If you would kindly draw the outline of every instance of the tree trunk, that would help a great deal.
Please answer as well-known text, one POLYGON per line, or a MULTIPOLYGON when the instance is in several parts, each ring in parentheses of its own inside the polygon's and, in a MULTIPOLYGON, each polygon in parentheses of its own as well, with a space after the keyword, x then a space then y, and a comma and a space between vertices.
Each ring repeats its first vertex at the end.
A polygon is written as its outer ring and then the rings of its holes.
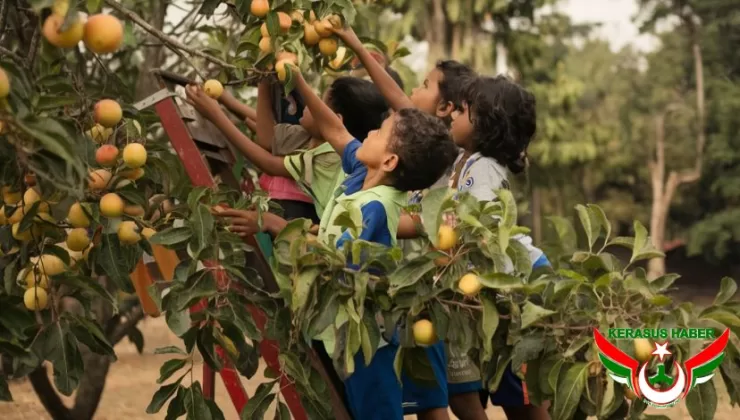
POLYGON ((429 50, 429 65, 433 67, 436 62, 444 57, 445 46, 447 45, 446 40, 446 28, 445 17, 443 7, 443 0, 433 0, 432 3, 433 8, 432 13, 432 26, 431 31, 428 31, 428 41, 430 41, 429 50))
POLYGON ((463 44, 463 29, 460 23, 456 23, 452 25, 451 55, 452 60, 461 61, 461 57, 463 44))
MULTIPOLYGON (((157 81, 150 71, 163 65, 165 60, 164 47, 162 46, 144 47, 144 59, 139 68, 139 74, 135 90, 135 100, 138 101, 148 97, 160 89, 157 81)), ((164 27, 166 13, 169 2, 164 0, 159 1, 155 0, 150 0, 148 7, 151 14, 151 18, 150 23, 157 29, 161 31, 164 27)), ((147 35, 147 42, 155 43, 158 41, 153 35, 147 35)))

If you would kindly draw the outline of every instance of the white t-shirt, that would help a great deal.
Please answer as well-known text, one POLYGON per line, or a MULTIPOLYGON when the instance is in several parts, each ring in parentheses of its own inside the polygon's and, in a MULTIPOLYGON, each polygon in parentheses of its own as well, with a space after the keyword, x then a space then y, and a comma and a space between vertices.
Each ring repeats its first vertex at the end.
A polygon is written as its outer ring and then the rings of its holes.
MULTIPOLYGON (((484 157, 479 153, 474 153, 466 161, 461 171, 458 187, 458 192, 468 192, 480 201, 491 201, 496 199, 495 190, 503 188, 509 188, 507 177, 507 170, 493 158, 484 157)), ((519 234, 511 237, 521 243, 528 249, 532 265, 544 254, 542 250, 533 246, 533 240, 529 235, 519 234)), ((455 167, 462 157, 461 154, 456 162, 455 167)))

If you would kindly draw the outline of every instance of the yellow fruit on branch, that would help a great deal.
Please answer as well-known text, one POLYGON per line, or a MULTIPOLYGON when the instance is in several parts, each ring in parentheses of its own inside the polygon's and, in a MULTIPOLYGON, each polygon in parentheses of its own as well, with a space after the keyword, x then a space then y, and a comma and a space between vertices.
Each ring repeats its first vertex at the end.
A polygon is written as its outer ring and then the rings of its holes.
POLYGON ((74 22, 70 23, 64 32, 61 30, 65 21, 65 16, 53 14, 48 17, 44 23, 42 30, 43 35, 48 42, 54 46, 60 48, 74 48, 83 38, 85 25, 79 18, 74 22))
POLYGON ((35 270, 29 269, 25 277, 26 288, 41 287, 39 288, 48 289, 49 287, 49 279, 47 275, 35 272, 35 270))
POLYGON ((330 37, 333 33, 332 28, 332 24, 326 19, 322 20, 313 22, 313 26, 317 34, 322 38, 330 37))
POLYGON ((263 23, 260 28, 260 32, 262 37, 270 37, 269 29, 268 28, 266 23, 263 23))
POLYGON ((98 14, 89 17, 84 27, 84 42, 86 47, 95 53, 100 54, 111 53, 117 51, 123 40, 123 26, 119 19, 111 15, 103 14, 98 14))
POLYGON ((66 15, 69 9, 69 1, 67 0, 55 0, 52 6, 52 14, 57 15, 63 16, 66 15))
POLYGON ((97 163, 105 167, 111 167, 115 165, 118 157, 119 151, 117 147, 113 145, 103 145, 97 149, 95 157, 97 163))
POLYGON ((260 39, 259 44, 259 50, 265 54, 269 54, 273 52, 272 42, 270 37, 264 37, 260 39))
POLYGON ((637 360, 641 362, 646 362, 650 360, 653 355, 654 347, 650 340, 643 338, 636 338, 633 342, 634 347, 637 360))
POLYGON ((140 217, 144 215, 145 214, 145 210, 143 206, 139 205, 126 205, 124 208, 124 214, 134 217, 140 217))
POLYGON ((100 191, 106 188, 111 181, 112 175, 110 171, 105 169, 98 169, 91 172, 88 179, 88 188, 94 191, 100 191))
POLYGON ((39 238, 41 233, 40 228, 33 226, 29 229, 23 230, 25 231, 20 231, 20 222, 17 222, 12 225, 11 230, 12 235, 17 241, 24 242, 29 242, 35 238, 39 238))
POLYGON ((116 101, 109 99, 103 99, 96 103, 94 107, 94 119, 96 123, 109 128, 114 126, 120 122, 122 118, 122 110, 120 106, 116 101))
POLYGON ((336 39, 332 38, 324 38, 319 41, 319 49, 322 55, 329 57, 335 55, 338 49, 338 43, 336 39))
POLYGON ((292 21, 291 16, 284 12, 278 12, 277 15, 278 15, 279 25, 281 33, 287 33, 292 25, 292 21))
POLYGON ((20 191, 13 188, 9 186, 3 186, 2 189, 2 196, 3 202, 7 205, 14 205, 21 201, 23 195, 22 195, 20 191))
POLYGON ((8 224, 8 220, 5 214, 5 208, 4 206, 0 206, 0 225, 4 225, 8 224))
POLYGON ((276 61, 285 61, 291 63, 295 65, 298 65, 298 57, 295 53, 288 51, 281 51, 276 54, 276 61))
POLYGON ((139 168, 143 166, 146 162, 147 158, 147 152, 145 148, 142 144, 138 143, 130 143, 124 147, 123 154, 123 160, 127 167, 133 169, 139 168))
POLYGON ((124 203, 120 196, 115 193, 108 193, 103 196, 100 201, 100 213, 105 217, 111 218, 120 217, 123 213, 124 203))
POLYGON ((458 237, 456 232, 451 226, 447 225, 441 225, 439 228, 437 238, 437 249, 444 251, 448 251, 456 245, 458 241, 458 237))
POLYGON ((142 168, 137 168, 133 169, 127 169, 119 172, 118 174, 122 177, 129 180, 137 180, 144 176, 145 172, 146 171, 142 168))
POLYGON ((218 99, 223 93, 224 88, 222 84, 218 80, 210 79, 204 83, 203 89, 206 95, 214 99, 218 99))
POLYGON ((329 64, 331 68, 335 70, 339 70, 342 66, 344 63, 347 51, 345 47, 339 47, 336 52, 336 56, 329 64))
POLYGON ((304 42, 308 47, 316 45, 320 41, 320 37, 316 31, 315 27, 311 24, 306 23, 304 26, 304 42))
POLYGON ((96 124, 89 130, 85 132, 86 136, 97 144, 101 144, 107 142, 110 137, 113 133, 113 129, 104 127, 100 124, 96 124))
POLYGON ((253 0, 251 4, 250 9, 251 14, 255 16, 260 18, 264 18, 270 10, 270 6, 268 0, 253 0))
POLYGON ((26 290, 24 294, 24 303, 27 309, 34 311, 37 310, 43 310, 47 308, 48 302, 48 297, 47 293, 43 288, 39 287, 34 287, 26 290))
POLYGON ((38 260, 38 264, 37 268, 39 272, 46 275, 50 277, 63 273, 68 269, 65 264, 58 256, 51 254, 42 254, 38 260))
POLYGON ((413 325, 413 335, 415 340, 417 344, 422 345, 431 345, 437 341, 435 330, 433 324, 429 320, 423 319, 416 321, 413 325))
POLYGON ((8 96, 10 91, 10 81, 8 77, 6 72, 1 68, 0 69, 0 99, 8 96))
POLYGON ((129 245, 133 245, 141 240, 141 236, 139 233, 139 229, 136 223, 132 221, 124 221, 119 224, 117 232, 119 240, 122 244, 129 245))
POLYGON ((468 273, 461 278, 459 282, 458 287, 463 294, 469 297, 475 296, 479 293, 483 286, 479 279, 477 275, 472 273, 468 273))
POLYGON ((67 219, 71 225, 75 228, 86 228, 90 226, 90 221, 80 202, 76 202, 69 208, 67 219))
POLYGON ((305 20, 304 16, 304 12, 301 10, 295 10, 291 12, 290 16, 292 20, 302 24, 305 20))
POLYGON ((285 81, 287 77, 287 71, 288 61, 284 60, 283 60, 276 62, 275 68, 277 75, 278 78, 280 82, 285 82, 285 81))
POLYGON ((153 229, 148 227, 144 227, 146 228, 142 229, 141 235, 148 240, 157 233, 156 230, 153 229))
POLYGON ((326 18, 326 21, 335 29, 342 29, 343 25, 342 23, 342 19, 339 15, 335 14, 332 14, 326 18))
POLYGON ((84 228, 75 228, 70 231, 67 236, 66 243, 69 250, 77 252, 81 252, 89 246, 91 241, 86 229, 84 228))
POLYGON ((29 206, 41 200, 41 196, 37 190, 33 188, 28 188, 25 192, 23 196, 23 202, 25 206, 29 206))

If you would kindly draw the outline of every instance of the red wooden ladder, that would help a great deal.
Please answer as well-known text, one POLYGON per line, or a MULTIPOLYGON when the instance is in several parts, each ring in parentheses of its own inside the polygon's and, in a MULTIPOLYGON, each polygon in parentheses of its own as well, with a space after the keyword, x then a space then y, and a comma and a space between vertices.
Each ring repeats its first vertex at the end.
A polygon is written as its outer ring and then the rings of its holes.
MULTIPOLYGON (((193 186, 216 188, 215 173, 227 184, 239 185, 230 170, 235 160, 233 154, 222 137, 213 135, 213 127, 208 123, 189 106, 180 107, 174 99, 179 96, 174 92, 177 85, 183 86, 192 82, 187 78, 163 71, 154 71, 154 75, 158 79, 161 90, 136 104, 135 107, 140 110, 153 106, 161 121, 162 126, 173 148, 180 159, 193 186)), ((216 349, 223 362, 223 368, 219 373, 237 412, 241 412, 249 397, 240 379, 239 373, 225 357, 222 349, 216 349)), ((344 406, 342 398, 332 384, 327 372, 316 354, 310 354, 313 367, 319 371, 329 387, 335 418, 339 420, 350 420, 351 418, 344 406)), ((294 386, 286 376, 280 374, 280 387, 283 397, 295 420, 308 420, 307 416, 294 386)), ((260 273, 268 290, 273 292, 278 290, 270 267, 261 252, 248 253, 247 262, 260 273)), ((268 366, 276 372, 281 373, 278 357, 279 353, 278 343, 271 340, 263 339, 260 344, 261 354, 268 366)), ((206 398, 213 399, 215 395, 215 372, 204 362, 203 369, 203 392, 206 398)), ((267 316, 258 308, 250 305, 249 310, 258 328, 264 333, 267 316)), ((227 281, 224 270, 216 271, 217 282, 220 286, 227 281)), ((256 250, 261 250, 255 237, 250 237, 247 243, 256 250)), ((254 187, 250 178, 242 188, 251 191, 254 187)), ((204 308, 205 302, 191 308, 192 313, 204 308)), ((208 267, 218 266, 217 261, 208 261, 203 264, 208 267)))

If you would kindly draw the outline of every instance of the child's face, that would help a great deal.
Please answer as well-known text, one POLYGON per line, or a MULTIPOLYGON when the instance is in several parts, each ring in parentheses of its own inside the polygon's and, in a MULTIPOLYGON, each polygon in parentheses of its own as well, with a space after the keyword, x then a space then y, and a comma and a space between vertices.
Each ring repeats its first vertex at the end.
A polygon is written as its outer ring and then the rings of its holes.
MULTIPOLYGON (((313 137, 318 138, 322 137, 320 131, 316 125, 315 121, 308 107, 306 106, 303 111, 302 116, 298 123, 313 137)), ((330 89, 327 89, 322 99, 324 103, 329 104, 328 100, 330 96, 330 89)))
POLYGON ((463 103, 463 111, 458 111, 456 110, 451 113, 452 123, 451 121, 450 133, 456 145, 467 150, 471 146, 474 129, 470 114, 470 109, 468 103, 463 103))
POLYGON ((395 114, 391 114, 388 118, 385 119, 381 125, 380 129, 369 132, 361 147, 357 151, 356 155, 357 159, 371 169, 379 169, 385 172, 392 172, 398 164, 398 156, 390 151, 390 146, 395 118, 395 114))
POLYGON ((447 105, 440 103, 441 99, 439 88, 439 84, 443 81, 444 77, 442 72, 435 68, 431 70, 421 85, 413 89, 410 99, 414 106, 424 112, 430 115, 436 115, 437 117, 444 118, 448 116, 450 111, 447 105))

